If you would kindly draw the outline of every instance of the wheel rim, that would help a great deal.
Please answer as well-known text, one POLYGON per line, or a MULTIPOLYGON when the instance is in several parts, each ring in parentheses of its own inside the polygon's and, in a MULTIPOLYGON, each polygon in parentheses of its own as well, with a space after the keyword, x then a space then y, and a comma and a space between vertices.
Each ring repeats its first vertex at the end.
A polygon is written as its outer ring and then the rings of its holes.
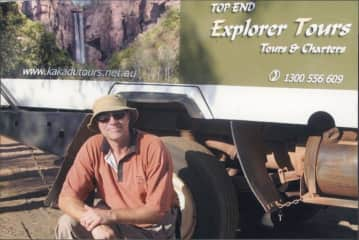
POLYGON ((191 239, 195 229, 196 223, 196 214, 195 203, 193 199, 192 195, 189 189, 185 183, 176 175, 178 174, 173 174, 173 181, 174 189, 177 195, 179 201, 179 205, 181 213, 181 223, 180 227, 181 239, 188 240, 186 239, 191 239))

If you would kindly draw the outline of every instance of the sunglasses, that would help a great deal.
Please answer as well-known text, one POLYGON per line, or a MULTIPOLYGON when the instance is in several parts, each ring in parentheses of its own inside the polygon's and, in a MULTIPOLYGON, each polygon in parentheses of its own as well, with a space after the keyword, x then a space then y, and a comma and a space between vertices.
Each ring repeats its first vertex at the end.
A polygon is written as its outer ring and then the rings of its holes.
POLYGON ((111 115, 115 120, 119 120, 125 117, 127 111, 117 111, 113 112, 108 112, 102 113, 96 117, 97 122, 106 123, 110 121, 111 115))

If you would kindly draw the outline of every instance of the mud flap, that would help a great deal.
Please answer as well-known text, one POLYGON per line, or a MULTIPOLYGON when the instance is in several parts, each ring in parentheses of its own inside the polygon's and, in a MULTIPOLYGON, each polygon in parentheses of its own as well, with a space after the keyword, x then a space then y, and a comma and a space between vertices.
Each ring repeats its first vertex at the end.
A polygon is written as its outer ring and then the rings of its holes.
POLYGON ((237 153, 241 168, 249 186, 250 186, 251 190, 267 214, 278 210, 276 203, 279 202, 283 202, 274 184, 269 177, 265 164, 266 159, 265 155, 263 138, 262 133, 262 128, 259 126, 251 123, 247 123, 231 121, 230 124, 233 141, 237 149, 237 153))

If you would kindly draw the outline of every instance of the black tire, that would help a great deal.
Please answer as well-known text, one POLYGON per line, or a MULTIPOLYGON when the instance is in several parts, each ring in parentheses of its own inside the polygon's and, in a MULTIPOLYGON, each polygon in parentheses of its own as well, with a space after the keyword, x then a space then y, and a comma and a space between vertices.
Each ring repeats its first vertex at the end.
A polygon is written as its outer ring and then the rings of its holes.
POLYGON ((193 141, 178 137, 164 137, 162 139, 172 155, 175 171, 180 179, 187 185, 191 192, 196 206, 196 210, 197 220, 193 238, 215 238, 219 239, 226 238, 234 238, 239 218, 238 201, 234 186, 229 176, 226 174, 224 166, 203 146, 193 141))

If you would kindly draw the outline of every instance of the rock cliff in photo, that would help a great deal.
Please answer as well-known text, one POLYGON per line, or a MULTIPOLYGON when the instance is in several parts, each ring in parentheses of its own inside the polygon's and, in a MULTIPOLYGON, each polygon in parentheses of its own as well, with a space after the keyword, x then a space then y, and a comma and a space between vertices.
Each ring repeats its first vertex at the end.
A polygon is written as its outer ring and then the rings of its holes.
POLYGON ((111 1, 89 0, 84 1, 54 0, 32 0, 19 3, 22 11, 26 16, 33 20, 41 22, 45 26, 47 30, 55 34, 58 46, 68 51, 76 62, 81 63, 85 63, 99 67, 104 67, 105 61, 111 56, 113 52, 118 51, 124 48, 135 39, 138 34, 146 30, 151 24, 155 23, 160 16, 166 9, 166 5, 171 4, 170 0, 135 0, 111 1))

